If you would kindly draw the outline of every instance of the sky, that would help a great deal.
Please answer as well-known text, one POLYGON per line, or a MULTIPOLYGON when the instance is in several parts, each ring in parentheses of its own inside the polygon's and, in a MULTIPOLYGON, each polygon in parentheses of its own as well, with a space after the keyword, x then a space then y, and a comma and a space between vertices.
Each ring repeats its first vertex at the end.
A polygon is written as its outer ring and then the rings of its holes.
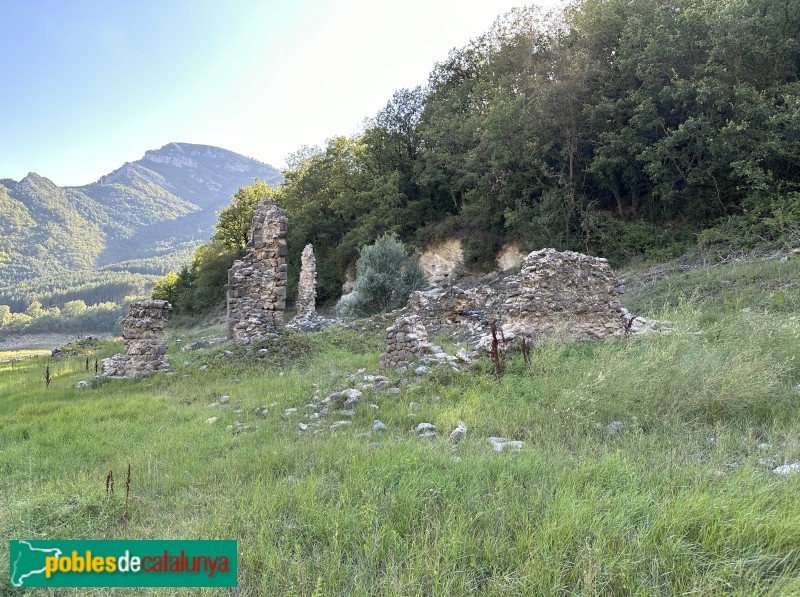
MULTIPOLYGON (((172 141, 219 146, 282 168, 288 155, 304 145, 323 145, 328 137, 357 134, 366 118, 376 115, 397 89, 425 84, 435 63, 445 59, 450 49, 463 46, 489 28, 498 16, 526 2, 518 0, 291 0, 69 0, 0 0, 0 82, 0 178, 19 180, 32 170, 62 186, 89 184, 122 165, 172 141)), ((537 3, 546 9, 561 5, 559 0, 543 0, 537 3)))

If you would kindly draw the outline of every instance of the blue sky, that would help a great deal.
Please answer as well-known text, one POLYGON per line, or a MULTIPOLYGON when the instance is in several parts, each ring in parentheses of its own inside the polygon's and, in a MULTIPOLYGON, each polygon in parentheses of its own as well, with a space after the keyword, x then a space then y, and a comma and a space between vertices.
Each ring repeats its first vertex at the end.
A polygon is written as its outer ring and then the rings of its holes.
MULTIPOLYGON (((323 144, 327 137, 357 132, 366 117, 373 116, 398 88, 424 84, 434 63, 489 28, 496 17, 523 2, 512 0, 410 0, 390 2, 379 0, 343 0, 339 1, 205 0, 3 0, 0 4, 0 65, 4 80, 0 94, 0 178, 20 179, 32 170, 62 185, 86 185, 123 164, 141 158, 145 151, 176 141, 216 145, 282 167, 287 155, 303 145, 323 144)), ((559 0, 547 0, 538 4, 553 7, 559 0)))

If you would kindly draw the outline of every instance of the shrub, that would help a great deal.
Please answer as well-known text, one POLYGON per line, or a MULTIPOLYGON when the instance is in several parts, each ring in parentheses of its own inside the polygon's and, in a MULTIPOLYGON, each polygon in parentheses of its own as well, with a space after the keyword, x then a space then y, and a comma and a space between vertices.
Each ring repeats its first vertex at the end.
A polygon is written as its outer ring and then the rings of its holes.
POLYGON ((419 255, 416 251, 409 253, 403 243, 395 236, 386 234, 377 239, 374 244, 362 248, 356 267, 356 280, 352 294, 342 298, 337 306, 337 314, 344 316, 368 315, 402 307, 406 302, 412 291, 428 288, 429 284, 420 265, 419 255))

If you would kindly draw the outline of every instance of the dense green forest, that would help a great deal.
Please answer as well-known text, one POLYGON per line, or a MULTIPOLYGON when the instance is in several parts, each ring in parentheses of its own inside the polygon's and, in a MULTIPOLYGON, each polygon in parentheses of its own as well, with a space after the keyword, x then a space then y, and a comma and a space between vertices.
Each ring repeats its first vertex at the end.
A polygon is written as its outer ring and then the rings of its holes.
MULTIPOLYGON (((747 247, 793 243, 800 238, 800 4, 786 0, 580 0, 548 16, 529 6, 499 18, 488 31, 436 64, 425 87, 398 90, 357 136, 331 138, 323 148, 303 148, 290 157, 284 184, 276 195, 290 215, 289 264, 296 278, 302 246, 311 241, 316 248, 321 302, 338 297, 346 269, 354 263, 360 248, 387 231, 418 248, 448 236, 462 239, 467 268, 488 270, 502 244, 516 242, 524 251, 547 246, 607 256, 615 266, 642 260, 655 261, 676 257, 692 247, 711 255, 747 247)), ((219 301, 223 294, 199 287, 197 277, 219 282, 222 276, 208 271, 220 257, 233 258, 243 250, 235 234, 226 240, 224 229, 238 226, 233 217, 218 224, 215 245, 205 247, 181 276, 183 286, 219 301)), ((240 210, 238 234, 252 206, 240 197, 229 209, 240 210)), ((202 299, 183 302, 203 307, 202 299)))

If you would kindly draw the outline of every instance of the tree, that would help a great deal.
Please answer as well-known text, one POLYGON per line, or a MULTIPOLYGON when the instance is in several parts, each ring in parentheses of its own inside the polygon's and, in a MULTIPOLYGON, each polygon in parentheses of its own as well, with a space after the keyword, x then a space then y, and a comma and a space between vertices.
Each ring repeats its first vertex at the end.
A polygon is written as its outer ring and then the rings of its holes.
POLYGON ((62 312, 63 317, 72 318, 77 317, 84 314, 87 309, 86 303, 82 300, 73 300, 65 303, 62 312))
POLYGON ((362 248, 356 267, 356 280, 353 292, 341 301, 337 308, 340 314, 349 316, 373 314, 404 306, 413 291, 425 289, 429 286, 427 279, 420 265, 418 252, 409 253, 404 245, 396 236, 385 234, 379 238, 372 244, 362 248))
POLYGON ((9 324, 11 320, 11 308, 7 305, 0 305, 0 327, 5 326, 9 324))
POLYGON ((174 305, 177 301, 180 285, 180 278, 178 273, 174 272, 169 272, 164 276, 156 280, 154 284, 154 288, 152 294, 152 298, 158 300, 165 300, 174 305))
POLYGON ((247 238, 252 222, 255 207, 263 197, 277 197, 280 193, 275 189, 269 187, 266 182, 256 179, 253 185, 241 187, 232 198, 232 203, 221 211, 212 237, 213 241, 219 241, 229 248, 237 250, 240 256, 244 255, 247 238))
POLYGON ((42 307, 42 303, 37 300, 33 300, 25 310, 25 314, 29 317, 33 319, 44 316, 46 312, 42 307))

